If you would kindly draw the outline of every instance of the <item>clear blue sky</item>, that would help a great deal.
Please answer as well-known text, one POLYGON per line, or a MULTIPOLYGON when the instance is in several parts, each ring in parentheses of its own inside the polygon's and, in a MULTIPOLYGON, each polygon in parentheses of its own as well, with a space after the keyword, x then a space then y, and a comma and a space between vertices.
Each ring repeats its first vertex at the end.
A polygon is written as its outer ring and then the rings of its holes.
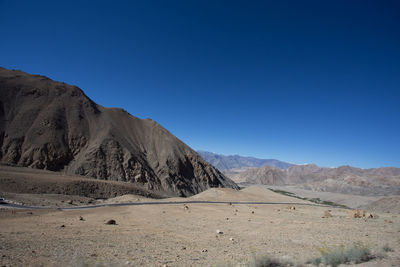
POLYGON ((400 166, 400 1, 296 1, 205 1, 22 1, 0 0, 0 66, 48 76, 53 79, 80 86, 95 102, 108 107, 121 107, 141 118, 152 118, 193 148, 225 154, 237 154, 278 159, 295 163, 315 163, 322 166, 351 165, 361 167, 400 166))

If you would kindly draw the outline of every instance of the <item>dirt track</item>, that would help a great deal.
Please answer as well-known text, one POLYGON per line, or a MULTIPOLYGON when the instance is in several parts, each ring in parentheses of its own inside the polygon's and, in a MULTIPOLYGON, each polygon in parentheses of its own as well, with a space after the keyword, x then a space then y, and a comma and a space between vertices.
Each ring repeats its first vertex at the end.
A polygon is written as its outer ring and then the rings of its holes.
MULTIPOLYGON (((237 202, 215 201, 162 201, 164 202, 158 201, 154 202, 126 202, 120 203, 102 204, 82 206, 63 208, 58 208, 65 211, 70 210, 81 210, 98 208, 103 207, 133 206, 154 205, 179 205, 200 204, 213 205, 218 204, 241 205, 285 205, 308 206, 324 207, 332 209, 337 207, 334 207, 309 203, 285 202, 237 202)), ((54 210, 54 207, 33 206, 17 204, 8 202, 5 200, 3 204, 0 204, 4 208, 14 208, 32 210, 54 210)))

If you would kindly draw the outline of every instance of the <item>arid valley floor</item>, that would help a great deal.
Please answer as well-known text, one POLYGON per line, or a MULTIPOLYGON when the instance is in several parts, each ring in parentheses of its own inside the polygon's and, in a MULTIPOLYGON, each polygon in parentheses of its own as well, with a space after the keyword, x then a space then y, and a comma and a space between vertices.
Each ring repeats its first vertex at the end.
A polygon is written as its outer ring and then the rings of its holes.
MULTIPOLYGON (((372 251, 381 254, 382 248, 386 245, 393 249, 393 252, 384 253, 385 257, 361 264, 360 266, 397 266, 400 262, 400 215, 395 213, 380 213, 376 218, 349 218, 347 209, 308 205, 313 203, 275 193, 265 188, 254 186, 237 191, 230 189, 211 189, 189 198, 174 198, 158 200, 164 202, 205 200, 229 202, 223 204, 202 203, 196 204, 167 204, 107 207, 75 210, 61 210, 56 207, 78 207, 74 204, 85 205, 91 200, 87 198, 53 194, 5 194, 11 199, 28 204, 51 206, 55 209, 41 210, 13 209, 2 205, 0 211, 0 266, 182 266, 245 266, 256 255, 268 254, 275 257, 289 259, 294 262, 303 263, 312 258, 319 256, 322 249, 338 246, 348 247, 358 243, 368 246, 372 251), (230 202, 252 202, 299 203, 295 204, 230 204, 230 202), (332 217, 322 218, 326 210, 331 210, 332 217), (116 221, 116 225, 107 225, 106 222, 112 219, 116 221)), ((152 202, 156 200, 134 195, 125 195, 107 200, 95 200, 95 204, 130 203, 152 202)))

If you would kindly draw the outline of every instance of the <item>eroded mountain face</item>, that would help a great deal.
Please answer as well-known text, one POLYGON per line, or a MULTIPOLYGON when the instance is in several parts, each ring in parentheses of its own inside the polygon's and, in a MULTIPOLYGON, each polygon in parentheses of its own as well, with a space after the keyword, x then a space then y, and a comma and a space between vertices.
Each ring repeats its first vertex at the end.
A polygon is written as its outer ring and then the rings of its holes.
POLYGON ((256 184, 275 185, 301 185, 306 189, 317 191, 339 192, 340 193, 364 195, 387 195, 400 194, 400 169, 391 167, 387 168, 366 169, 362 169, 349 166, 343 166, 336 168, 323 168, 313 164, 305 165, 294 165, 285 170, 280 169, 269 166, 264 166, 260 168, 249 168, 243 171, 231 174, 227 173, 230 178, 236 182, 256 184))
POLYGON ((1 162, 15 165, 55 171, 63 171, 69 174, 77 174, 100 179, 131 182, 139 184, 148 189, 160 191, 172 196, 187 196, 198 193, 211 187, 225 187, 238 188, 237 185, 204 160, 194 151, 157 123, 149 119, 142 120, 131 115, 122 109, 102 107, 90 100, 79 87, 53 81, 43 76, 29 74, 19 71, 13 71, 0 68, 0 156, 1 162))

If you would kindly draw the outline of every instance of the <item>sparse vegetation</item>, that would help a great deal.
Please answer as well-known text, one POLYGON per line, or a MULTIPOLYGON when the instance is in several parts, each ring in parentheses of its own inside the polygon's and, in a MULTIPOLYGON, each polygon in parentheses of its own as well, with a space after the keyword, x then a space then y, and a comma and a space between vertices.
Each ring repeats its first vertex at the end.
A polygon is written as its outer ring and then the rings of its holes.
POLYGON ((375 258, 368 247, 361 244, 355 244, 354 246, 347 249, 341 246, 340 247, 326 248, 320 248, 321 257, 315 258, 307 262, 315 265, 319 265, 321 263, 335 267, 341 264, 354 263, 359 263, 366 262, 374 258, 375 258))
MULTIPOLYGON (((297 264, 291 261, 277 258, 267 254, 265 254, 257 256, 253 253, 254 256, 252 260, 246 265, 244 266, 249 267, 288 267, 293 266, 300 267, 304 266, 301 264, 297 264)), ((224 263, 220 263, 214 266, 219 267, 232 267, 237 265, 234 265, 230 262, 226 262, 224 263)))
MULTIPOLYGON (((366 246, 359 243, 355 243, 352 247, 346 248, 344 246, 328 247, 324 247, 319 249, 321 256, 309 260, 304 264, 311 264, 315 266, 318 266, 323 263, 325 267, 326 266, 336 267, 342 264, 357 264, 369 261, 373 259, 383 257, 382 255, 378 255, 372 254, 370 249, 366 246)), ((303 263, 295 262, 291 261, 287 259, 279 258, 266 254, 258 256, 254 256, 252 261, 245 265, 247 267, 300 267, 304 266, 303 263)), ((219 266, 228 267, 233 266, 232 263, 227 263, 215 266, 219 266)), ((382 248, 386 251, 393 251, 387 244, 382 248)))
POLYGON ((280 267, 295 266, 295 264, 294 263, 287 260, 283 260, 272 257, 269 255, 263 255, 261 256, 255 256, 253 260, 249 263, 248 267, 280 267))
POLYGON ((278 193, 284 195, 293 197, 298 198, 302 198, 300 197, 295 194, 291 192, 286 191, 277 189, 267 188, 270 190, 276 193, 278 193))
POLYGON ((320 199, 321 198, 309 198, 301 197, 291 192, 276 189, 268 188, 270 190, 276 193, 296 198, 303 200, 309 201, 317 204, 326 205, 330 206, 343 208, 348 209, 348 207, 344 205, 329 201, 325 201, 320 199))
POLYGON ((392 252, 395 250, 387 244, 382 247, 384 248, 382 248, 384 252, 392 252))
POLYGON ((332 206, 344 208, 348 208, 347 206, 340 204, 334 202, 321 200, 320 198, 303 198, 306 200, 319 204, 332 206))

